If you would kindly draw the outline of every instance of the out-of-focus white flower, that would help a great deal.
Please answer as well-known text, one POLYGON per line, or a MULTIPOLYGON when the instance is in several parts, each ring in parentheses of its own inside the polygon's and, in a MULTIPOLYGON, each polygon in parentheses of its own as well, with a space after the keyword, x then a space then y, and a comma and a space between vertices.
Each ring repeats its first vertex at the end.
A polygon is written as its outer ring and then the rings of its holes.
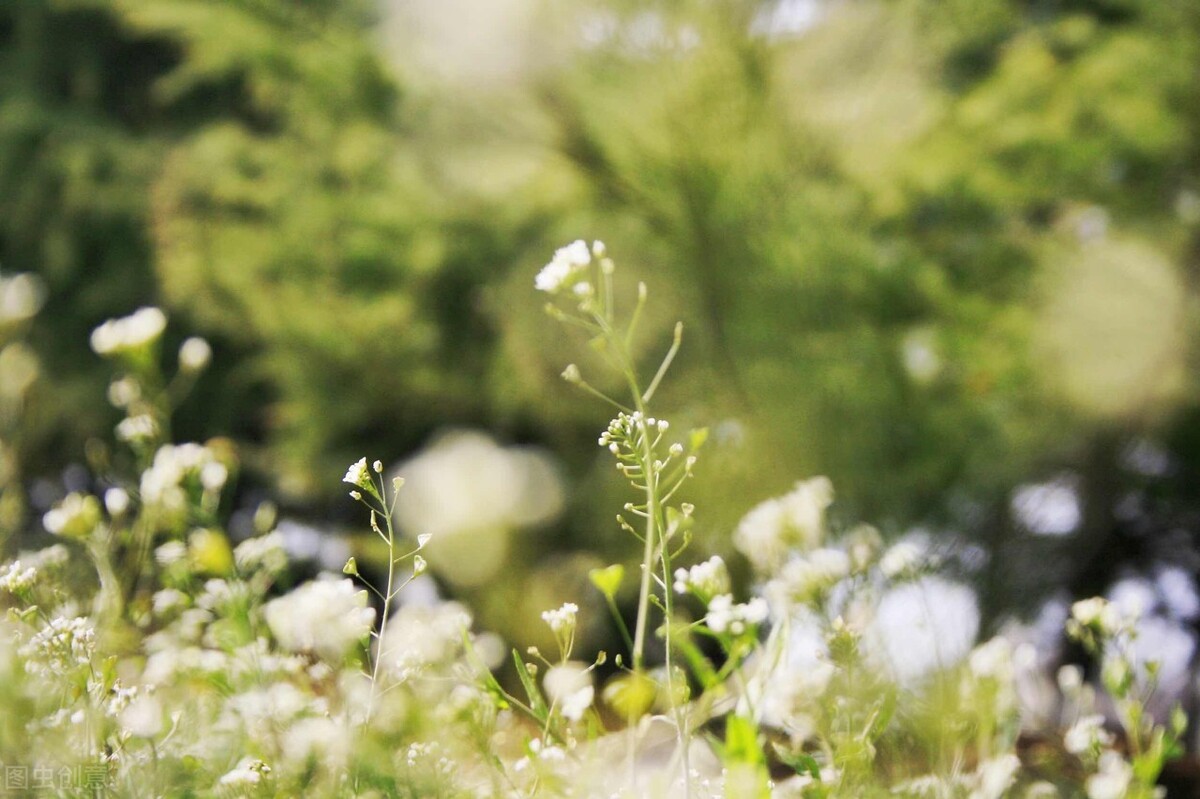
MULTIPOLYGON (((171 518, 178 518, 186 511, 188 498, 186 486, 201 483, 203 470, 211 464, 218 463, 216 455, 207 447, 194 443, 185 443, 176 445, 168 444, 159 448, 155 455, 150 468, 143 472, 140 483, 141 500, 147 508, 171 518)), ((217 472, 210 472, 210 480, 216 478, 217 472)))
POLYGON ((786 601, 806 603, 817 600, 850 574, 851 559, 843 550, 831 548, 818 548, 803 556, 791 559, 779 570, 778 577, 770 582, 766 592, 774 598, 781 598, 786 601))
POLYGON ((125 376, 113 381, 109 386, 107 393, 108 400, 115 408, 125 408, 142 397, 141 387, 137 380, 130 376, 125 376))
POLYGON ((287 556, 284 545, 283 535, 277 530, 268 534, 248 539, 240 543, 234 550, 234 560, 239 570, 246 573, 260 568, 268 573, 277 574, 283 571, 287 566, 287 556))
POLYGON ((1080 717, 1064 734, 1064 748, 1071 754, 1080 755, 1091 752, 1097 752, 1100 748, 1110 746, 1113 741, 1113 737, 1104 727, 1105 719, 1103 715, 1096 714, 1080 717))
POLYGON ((135 350, 146 346, 159 338, 166 327, 166 317, 160 309, 152 307, 142 308, 127 317, 108 320, 96 328, 91 335, 91 347, 98 355, 107 356, 135 350))
POLYGON ((591 263, 592 254, 584 240, 577 240, 572 243, 557 250, 552 260, 540 270, 535 279, 535 289, 555 294, 581 271, 591 263))
POLYGON ((154 553, 156 562, 161 566, 165 568, 186 559, 188 553, 186 544, 180 541, 169 541, 156 548, 154 553))
POLYGON ((789 551, 795 548, 807 550, 820 546, 825 536, 825 512, 833 500, 833 485, 826 477, 816 477, 809 480, 798 482, 793 490, 784 496, 765 501, 754 508, 741 520, 734 534, 734 544, 760 572, 771 574, 785 562, 789 551))
POLYGON ((454 431, 441 436, 432 446, 397 469, 406 482, 397 502, 396 514, 401 528, 410 536, 433 535, 422 553, 432 571, 459 587, 482 586, 503 570, 514 538, 521 530, 548 522, 560 513, 564 500, 563 484, 553 460, 543 451, 527 447, 501 447, 488 436, 476 432, 454 431))
POLYGON ((1085 786, 1089 799, 1120 799, 1124 797, 1133 776, 1131 767, 1120 754, 1113 751, 1105 751, 1100 755, 1098 772, 1087 779, 1085 786))
POLYGON ((707 625, 713 631, 719 633, 728 632, 733 635, 742 635, 750 626, 760 624, 765 621, 769 613, 768 605, 762 597, 756 597, 744 604, 735 604, 731 594, 723 594, 715 597, 710 601, 706 618, 707 625))
POLYGON ((970 799, 1001 799, 1006 793, 1014 781, 1021 764, 1019 758, 1014 754, 1007 754, 981 762, 974 775, 975 786, 969 795, 970 799))
POLYGON ((152 416, 148 414, 139 414, 122 419, 115 428, 115 434, 118 440, 128 443, 147 441, 152 440, 157 433, 157 424, 152 416))
POLYGON ((693 592, 702 599, 707 600, 717 595, 729 593, 730 587, 730 579, 726 565, 720 556, 714 555, 706 561, 695 565, 688 569, 678 568, 675 573, 674 589, 678 593, 683 594, 693 592))
POLYGON ((160 617, 168 615, 176 610, 187 606, 189 600, 187 595, 180 591, 172 588, 166 588, 155 593, 152 598, 152 608, 155 615, 160 617))
POLYGON ((206 491, 213 492, 219 491, 225 484, 228 478, 228 470, 224 465, 218 461, 211 461, 203 465, 200 469, 199 476, 201 484, 206 491))
POLYGON ((367 636, 371 630, 375 619, 375 610, 368 606, 366 590, 357 590, 352 580, 326 577, 305 584, 285 595, 267 603, 263 610, 268 625, 282 647, 291 651, 310 651, 330 660, 341 660, 353 646, 367 636))
POLYGON ((335 770, 344 766, 348 757, 350 744, 353 739, 352 733, 341 724, 331 718, 304 718, 292 725, 282 736, 284 753, 289 760, 297 764, 306 764, 309 759, 315 757, 326 769, 335 770))
POLYGON ((1013 659, 1012 646, 1006 638, 997 636, 976 647, 971 653, 968 660, 969 667, 973 675, 977 678, 995 680, 999 682, 1007 682, 1013 678, 1013 659))
POLYGON ((58 505, 43 516, 43 525, 47 531, 53 534, 71 538, 84 539, 92 533, 101 520, 100 503, 96 497, 80 493, 70 493, 58 505))
POLYGON ((128 508, 130 503, 130 498, 128 493, 123 489, 119 487, 114 487, 106 490, 104 496, 104 500, 105 506, 110 516, 115 517, 122 516, 128 508))
POLYGON ((1058 671, 1056 677, 1059 688, 1064 695, 1069 697, 1073 696, 1082 688, 1083 682, 1083 674, 1082 669, 1077 665, 1073 664, 1069 664, 1061 667, 1058 671))
POLYGON ((26 273, 21 273, 8 278, 0 277, 0 323, 19 322, 33 317, 41 308, 44 298, 44 287, 36 276, 26 273))
POLYGON ((1083 627, 1091 629, 1099 635, 1106 636, 1114 634, 1119 628, 1121 624, 1121 620, 1115 606, 1103 597, 1094 597, 1078 601, 1071 606, 1071 618, 1083 627))
POLYGON ((404 605, 389 618, 384 637, 377 645, 377 657, 396 679, 407 680, 418 675, 430 667, 448 664, 462 652, 464 636, 470 628, 473 619, 463 606, 455 602, 443 602, 428 606, 404 605))
POLYGON ((876 614, 868 629, 865 639, 869 655, 891 670, 901 684, 913 684, 933 671, 952 667, 966 656, 974 643, 979 627, 980 617, 975 594, 966 586, 935 576, 928 576, 913 582, 902 583, 886 592, 879 602, 876 614))
POLYGON ((880 569, 884 575, 890 579, 912 574, 922 565, 923 554, 921 548, 916 543, 909 541, 900 541, 889 548, 880 559, 880 569))
POLYGON ((126 732, 136 737, 147 738, 154 738, 160 734, 164 728, 163 709, 159 701, 155 698, 147 694, 140 694, 119 714, 119 722, 126 732))
POLYGON ((252 788, 260 784, 265 776, 271 772, 271 768, 262 760, 245 756, 236 767, 221 777, 219 785, 234 789, 241 789, 252 788))
POLYGON ((544 687, 547 694, 553 702, 557 703, 564 717, 572 721, 578 721, 592 704, 595 694, 591 674, 583 664, 573 660, 563 664, 554 666, 548 670, 544 679, 544 687))
POLYGON ((196 373, 207 367, 211 360, 212 354, 212 348, 205 339, 198 337, 190 337, 181 344, 178 358, 180 369, 186 373, 196 373))

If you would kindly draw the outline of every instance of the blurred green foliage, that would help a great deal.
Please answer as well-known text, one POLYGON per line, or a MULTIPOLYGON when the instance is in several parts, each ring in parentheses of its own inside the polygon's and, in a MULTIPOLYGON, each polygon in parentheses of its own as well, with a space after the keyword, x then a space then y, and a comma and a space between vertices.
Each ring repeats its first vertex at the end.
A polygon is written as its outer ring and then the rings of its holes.
MULTIPOLYGON (((335 475, 363 451, 408 453, 442 424, 473 424, 554 446, 588 482, 615 488, 589 449, 606 411, 575 398, 556 376, 576 350, 543 321, 531 277, 556 246, 577 237, 606 239, 627 289, 644 278, 654 299, 644 344, 655 363, 677 317, 687 324, 685 347, 660 403, 715 431, 699 489, 710 501, 709 532, 722 534, 750 504, 813 472, 832 476, 848 518, 958 526, 988 537, 1007 530, 1007 494, 1016 483, 1119 454, 1111 443, 1146 435, 1186 442, 1195 401, 1193 282, 1200 245, 1200 105, 1194 83, 1200 61, 1200 8, 1184 0, 962 0, 831 3, 811 29, 774 29, 771 3, 705 2, 567 4, 543 15, 511 2, 490 11, 527 26, 519 35, 461 22, 488 4, 370 4, 276 0, 14 0, 0 9, 0 259, 7 269, 36 269, 48 280, 50 301, 33 338, 52 366, 53 404, 38 419, 52 464, 111 418, 93 403, 98 372, 83 342, 95 322, 157 298, 218 344, 218 368, 201 388, 197 427, 264 445, 251 458, 294 499, 336 489, 335 475), (468 51, 430 34, 456 28, 440 16, 456 14, 468 51)), ((1200 452, 1184 446, 1176 452, 1192 470, 1200 452)), ((595 544, 591 522, 578 521, 576 534, 595 544)))

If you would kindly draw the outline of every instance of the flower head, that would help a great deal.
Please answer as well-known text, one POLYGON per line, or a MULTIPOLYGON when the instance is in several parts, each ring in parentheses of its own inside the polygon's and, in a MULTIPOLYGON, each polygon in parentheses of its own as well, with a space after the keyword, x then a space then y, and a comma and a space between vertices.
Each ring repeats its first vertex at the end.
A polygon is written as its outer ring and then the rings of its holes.
POLYGON ((557 293, 583 269, 591 263, 592 255, 586 243, 582 240, 577 240, 569 245, 558 249, 553 258, 538 274, 535 279, 535 289, 551 293, 557 293))

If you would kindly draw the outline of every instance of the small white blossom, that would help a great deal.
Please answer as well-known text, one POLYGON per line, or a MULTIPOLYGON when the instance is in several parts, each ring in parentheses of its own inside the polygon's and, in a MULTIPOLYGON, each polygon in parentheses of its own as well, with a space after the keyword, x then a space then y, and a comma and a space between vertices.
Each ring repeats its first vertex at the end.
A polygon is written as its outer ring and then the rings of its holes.
POLYGON ((344 482, 364 489, 371 485, 371 479, 367 464, 365 457, 363 457, 349 467, 343 479, 344 482))
POLYGON ((165 328, 167 318, 159 308, 147 307, 140 309, 129 316, 117 319, 112 319, 95 328, 91 336, 91 348, 99 355, 106 356, 138 349, 158 339, 165 328))
POLYGON ((1096 714, 1081 717, 1068 729, 1063 738, 1064 747, 1069 753, 1077 755, 1096 751, 1113 743, 1113 735, 1104 729, 1104 716, 1096 714))
POLYGON ((678 568, 675 573, 674 589, 677 593, 684 594, 690 591, 705 599, 721 594, 727 594, 730 589, 730 580, 726 565, 721 557, 714 555, 709 560, 693 566, 689 569, 678 568))
POLYGON ((578 721, 591 706, 594 699, 594 690, 591 674, 583 664, 573 661, 551 667, 547 672, 543 683, 547 694, 553 702, 557 703, 564 717, 572 721, 578 721))
POLYGON ((1071 618, 1084 628, 1090 628, 1102 635, 1111 635, 1117 631, 1121 624, 1121 620, 1116 607, 1103 597, 1094 597, 1073 603, 1071 610, 1071 618))
POLYGON ((212 348, 205 339, 198 337, 190 337, 181 344, 178 358, 180 369, 186 373, 196 373, 207 367, 212 357, 212 348))
POLYGON ((37 570, 31 567, 24 567, 19 559, 9 564, 7 569, 0 569, 0 590, 15 594, 23 593, 33 587, 37 577, 37 570))
POLYGON ((115 434, 118 440, 129 443, 153 440, 157 432, 157 425, 153 417, 148 414, 139 414, 120 420, 115 429, 115 434))
POLYGON ((130 503, 130 498, 128 493, 123 489, 119 487, 115 487, 105 490, 104 499, 105 506, 110 516, 114 517, 118 517, 124 514, 128 508, 130 503))
POLYGON ((551 293, 556 293, 569 283, 583 269, 591 263, 592 256, 584 240, 577 240, 571 244, 557 250, 553 258, 538 274, 535 279, 535 289, 551 293))
POLYGON ((892 579, 911 574, 919 568, 922 562, 922 550, 916 543, 909 541, 901 541, 891 546, 880 559, 880 569, 885 576, 892 579))
POLYGON ((764 598, 756 597, 744 604, 735 604, 731 594, 723 594, 715 597, 710 601, 706 618, 708 627, 713 631, 719 633, 729 632, 734 635, 742 635, 750 626, 760 624, 767 619, 769 608, 764 598))
POLYGON ((43 525, 48 532, 66 537, 77 538, 85 538, 92 533, 100 521, 100 504, 95 496, 78 493, 70 493, 58 505, 43 516, 43 525))
POLYGON ((560 635, 574 631, 578 609, 576 604, 568 602, 557 609, 543 612, 541 616, 555 634, 560 635))
POLYGON ((240 543, 234 550, 234 559, 238 569, 244 573, 260 568, 271 574, 278 574, 287 568, 287 556, 282 535, 278 530, 268 534, 248 539, 240 543))
POLYGON ((826 477, 817 477, 796 484, 795 488, 784 496, 765 501, 754 508, 741 520, 734 534, 734 544, 760 572, 771 573, 784 563, 791 549, 810 549, 820 546, 825 534, 825 512, 833 499, 832 483, 826 477))
POLYGON ((331 579, 327 578, 308 582, 288 594, 268 602, 263 609, 267 624, 283 648, 294 652, 310 651, 330 660, 340 660, 356 644, 370 633, 375 619, 375 610, 368 606, 366 590, 358 590, 350 579, 331 579))
POLYGON ((1122 799, 1125 795, 1133 776, 1131 767, 1121 755, 1113 751, 1106 751, 1101 754, 1099 762, 1099 771, 1087 779, 1085 786, 1089 799, 1122 799))

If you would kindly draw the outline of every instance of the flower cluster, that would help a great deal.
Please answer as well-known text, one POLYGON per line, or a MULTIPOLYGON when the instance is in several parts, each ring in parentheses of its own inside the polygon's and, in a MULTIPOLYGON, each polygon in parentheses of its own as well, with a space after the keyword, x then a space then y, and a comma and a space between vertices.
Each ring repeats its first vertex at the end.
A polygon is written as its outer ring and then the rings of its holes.
POLYGON ((597 260, 605 258, 606 249, 601 241, 595 241, 590 249, 584 240, 577 240, 572 243, 557 250, 553 258, 538 274, 535 279, 535 286, 537 290, 553 294, 557 293, 570 284, 574 287, 591 284, 584 283, 580 284, 577 279, 580 275, 593 261, 593 255, 597 260))
POLYGON ((111 356, 139 350, 158 340, 166 326, 166 316, 159 308, 145 307, 126 317, 108 320, 96 328, 91 335, 91 347, 98 355, 111 356))

